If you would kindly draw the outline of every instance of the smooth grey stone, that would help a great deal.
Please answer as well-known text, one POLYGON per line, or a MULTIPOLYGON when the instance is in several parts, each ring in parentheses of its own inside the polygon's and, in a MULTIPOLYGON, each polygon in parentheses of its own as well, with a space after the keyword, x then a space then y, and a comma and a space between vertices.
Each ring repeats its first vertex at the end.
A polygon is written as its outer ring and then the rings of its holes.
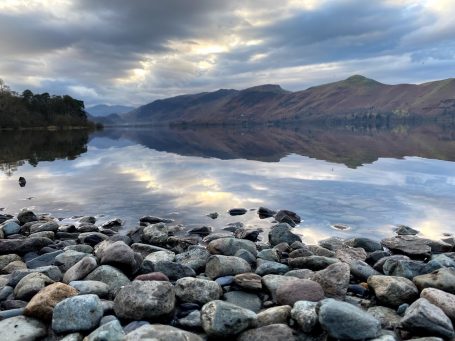
POLYGON ((238 257, 232 256, 214 255, 209 258, 206 265, 205 272, 208 277, 213 279, 219 277, 230 275, 236 275, 242 273, 251 272, 251 266, 243 259, 238 257))
POLYGON ((60 254, 55 257, 54 265, 58 266, 62 272, 66 272, 73 266, 86 256, 87 258, 87 253, 73 250, 69 250, 60 254))
POLYGON ((382 329, 395 330, 400 324, 401 316, 397 314, 397 312, 391 308, 379 306, 375 306, 368 309, 368 313, 370 314, 380 321, 382 329))
POLYGON ((80 295, 67 298, 60 302, 54 307, 52 319, 52 329, 58 333, 63 333, 81 331, 88 331, 98 326, 101 319, 104 313, 100 299, 95 295, 80 295))
POLYGON ((168 237, 168 232, 169 234, 168 227, 163 223, 157 223, 155 224, 146 226, 143 230, 142 239, 145 243, 153 244, 157 244, 159 245, 163 244, 167 241, 168 237))
POLYGON ((90 245, 82 244, 78 244, 76 245, 70 245, 65 247, 64 250, 65 251, 75 251, 90 254, 92 254, 94 249, 90 245))
POLYGON ((381 274, 364 261, 356 260, 354 260, 350 265, 350 274, 361 280, 366 281, 369 277, 377 275, 381 275, 381 274))
POLYGON ((412 332, 430 336, 439 336, 448 339, 454 338, 455 334, 454 329, 451 321, 440 308, 432 304, 424 298, 421 298, 410 305, 401 321, 401 327, 412 332))
POLYGON ((357 248, 361 248, 368 252, 382 251, 383 249, 382 245, 378 242, 368 238, 362 237, 355 237, 357 238, 350 239, 345 241, 345 244, 352 247, 357 248))
POLYGON ((289 259, 289 266, 293 268, 308 269, 315 271, 321 270, 326 268, 330 265, 340 262, 338 259, 321 256, 309 256, 307 257, 301 257, 289 259))
POLYGON ((29 300, 42 289, 47 285, 54 283, 50 278, 45 275, 41 273, 30 273, 19 281, 14 290, 14 294, 16 299, 23 300, 29 300))
POLYGON ((174 309, 175 303, 175 290, 171 283, 162 281, 133 281, 132 283, 121 288, 114 300, 114 308, 116 316, 120 318, 132 320, 152 319, 158 317, 169 314, 174 309))
POLYGON ((426 288, 421 292, 420 297, 427 299, 430 303, 435 305, 441 309, 452 321, 455 321, 455 295, 443 291, 438 289, 432 288, 426 288))
POLYGON ((272 246, 274 246, 283 242, 285 242, 289 244, 291 244, 296 241, 302 241, 300 236, 297 235, 291 232, 291 226, 290 226, 286 223, 280 223, 280 224, 273 226, 270 232, 269 233, 269 241, 272 246))
POLYGON ((22 261, 22 258, 19 256, 15 254, 8 254, 6 255, 0 255, 0 270, 12 262, 17 261, 22 261))
POLYGON ((52 239, 44 238, 27 238, 23 239, 0 239, 0 254, 6 255, 7 254, 16 254, 23 255, 29 252, 35 252, 53 243, 52 239))
POLYGON ((100 326, 85 338, 86 341, 98 341, 102 340, 115 341, 124 341, 125 334, 119 321, 118 320, 114 320, 100 326))
POLYGON ((159 261, 153 264, 153 270, 156 272, 160 272, 164 274, 171 280, 177 280, 184 277, 195 277, 196 275, 195 271, 191 268, 187 266, 180 264, 168 261, 159 261))
POLYGON ((266 325, 283 323, 287 324, 289 320, 291 312, 291 306, 284 305, 286 306, 278 306, 266 309, 257 314, 257 320, 254 326, 257 327, 261 327, 266 325))
POLYGON ((175 293, 179 300, 183 302, 192 303, 197 303, 202 305, 211 301, 219 299, 223 292, 222 288, 218 283, 214 281, 196 278, 189 277, 185 277, 180 279, 176 281, 175 286, 175 293))
POLYGON ((255 323, 257 316, 252 310, 245 309, 233 304, 219 300, 215 300, 208 303, 203 306, 201 312, 201 316, 202 326, 205 332, 211 337, 228 337, 233 336, 243 331, 251 326, 255 323))
POLYGON ((23 315, 25 308, 16 308, 18 309, 13 309, 0 311, 0 321, 6 319, 14 317, 23 315))
POLYGON ((421 290, 425 289, 430 287, 439 289, 443 291, 455 294, 455 268, 441 268, 429 274, 422 275, 414 277, 413 281, 417 287, 421 290))
POLYGON ((280 340, 293 341, 297 341, 298 339, 294 330, 285 324, 274 324, 248 330, 240 334, 237 340, 242 341, 273 341, 280 340))
POLYGON ((54 233, 58 231, 59 225, 57 222, 52 221, 41 224, 40 222, 31 226, 30 231, 31 234, 36 233, 48 231, 54 232, 54 233))
POLYGON ((210 257, 210 253, 204 247, 196 246, 190 246, 187 251, 179 254, 175 255, 175 262, 190 267, 197 272, 203 271, 207 262, 208 258, 210 257))
POLYGON ((397 307, 404 303, 409 303, 414 301, 418 296, 418 292, 417 288, 413 283, 413 282, 403 277, 387 276, 380 275, 376 276, 371 276, 368 280, 368 285, 374 292, 379 302, 388 306, 397 307))
POLYGON ((197 328, 202 327, 201 317, 201 313, 199 310, 195 310, 191 312, 185 317, 179 319, 178 322, 182 327, 187 328, 197 328))
POLYGON ((20 232, 21 228, 17 221, 12 219, 6 221, 0 225, 0 229, 3 230, 3 231, 6 237, 7 236, 17 234, 20 232))
POLYGON ((104 283, 99 281, 94 281, 86 280, 84 281, 72 281, 68 284, 77 290, 78 290, 79 294, 83 295, 88 294, 92 294, 96 295, 100 297, 107 297, 109 293, 109 287, 108 285, 104 283))
POLYGON ((262 302, 260 298, 256 294, 239 291, 231 291, 224 294, 223 300, 236 305, 240 307, 254 311, 255 313, 259 312, 262 306, 262 302))
POLYGON ((351 304, 345 302, 337 301, 333 299, 326 299, 321 304, 319 311, 319 322, 325 331, 326 330, 331 337, 340 339, 363 340, 378 337, 381 331, 381 325, 378 320, 363 310, 351 304))
POLYGON ((383 266, 383 271, 385 275, 392 276, 404 277, 412 280, 416 276, 426 273, 425 271, 426 263, 410 260, 406 260, 388 259, 383 266))
POLYGON ((218 254, 228 256, 232 256, 239 250, 246 250, 256 256, 257 252, 256 246, 254 242, 247 240, 243 239, 231 238, 222 238, 211 241, 207 246, 207 250, 212 254, 218 254))
POLYGON ((257 264, 259 265, 256 269, 255 273, 261 276, 267 275, 270 274, 280 274, 278 275, 284 274, 289 271, 289 267, 287 265, 272 261, 264 261, 260 263, 262 264, 257 264))
POLYGON ((296 269, 298 270, 293 270, 289 271, 284 274, 285 276, 289 276, 298 278, 303 279, 312 279, 315 273, 315 272, 309 269, 296 269))
POLYGON ((131 246, 134 252, 140 253, 143 257, 144 258, 151 253, 158 251, 168 251, 167 249, 158 246, 140 243, 133 243, 131 246))
POLYGON ((233 276, 221 276, 223 277, 219 277, 214 281, 217 283, 221 286, 227 286, 231 285, 234 281, 235 277, 233 276))
POLYGON ((22 210, 21 210, 17 216, 17 219, 20 223, 22 225, 27 224, 25 223, 33 222, 38 220, 37 216, 31 211, 26 209, 22 210))
POLYGON ((350 268, 348 264, 340 262, 330 265, 326 268, 315 273, 310 279, 320 284, 323 289, 326 296, 332 298, 342 299, 346 296, 349 285, 350 279, 350 268))
POLYGON ((1 289, 0 290, 0 302, 6 300, 12 293, 13 295, 14 288, 10 286, 5 286, 1 289))
POLYGON ((255 266, 253 265, 256 264, 256 257, 250 252, 246 250, 243 249, 239 250, 233 256, 241 258, 248 262, 251 266, 255 266))
POLYGON ((70 268, 66 272, 63 278, 63 282, 66 283, 82 279, 92 272, 98 265, 95 257, 87 255, 76 263, 70 268))
POLYGON ((130 283, 130 280, 121 272, 115 268, 111 266, 107 265, 103 265, 98 267, 85 277, 85 280, 89 280, 100 281, 108 285, 109 287, 109 295, 114 297, 121 287, 130 283))
POLYGON ((53 265, 55 260, 56 256, 64 252, 61 250, 57 251, 51 252, 50 253, 46 253, 31 260, 26 262, 27 267, 30 269, 37 268, 37 267, 53 265))
POLYGON ((168 325, 154 324, 147 324, 138 328, 131 332, 126 335, 125 341, 149 340, 170 341, 202 341, 203 339, 199 336, 193 333, 173 327, 168 325))
POLYGON ((317 306, 318 304, 317 302, 301 301, 297 301, 294 305, 291 311, 291 316, 297 323, 304 333, 308 333, 312 332, 318 322, 317 306))
POLYGON ((1 335, 2 340, 14 341, 37 340, 47 335, 47 328, 45 324, 38 320, 33 318, 22 316, 16 316, 0 321, 0 325, 1 335))
POLYGON ((15 287, 19 281, 27 275, 31 273, 41 273, 45 275, 51 279, 56 282, 61 281, 62 277, 62 274, 58 267, 54 266, 43 266, 45 267, 40 267, 33 269, 15 270, 11 275, 8 282, 8 285, 15 287))

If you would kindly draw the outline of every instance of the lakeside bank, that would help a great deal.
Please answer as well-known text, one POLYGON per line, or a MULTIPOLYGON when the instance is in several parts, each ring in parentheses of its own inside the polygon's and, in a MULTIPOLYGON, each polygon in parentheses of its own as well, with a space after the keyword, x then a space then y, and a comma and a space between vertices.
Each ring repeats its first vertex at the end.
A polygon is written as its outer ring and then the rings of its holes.
POLYGON ((0 213, 0 312, 2 336, 9 340, 29 339, 64 340, 139 340, 147 337, 162 340, 236 339, 240 340, 365 339, 395 340, 430 336, 448 339, 454 338, 455 300, 455 240, 452 235, 438 241, 420 237, 417 230, 404 226, 397 228, 395 236, 380 241, 359 237, 346 240, 334 237, 319 241, 318 245, 309 245, 292 228, 301 221, 298 215, 289 211, 275 212, 262 208, 256 212, 276 219, 262 242, 261 231, 246 228, 240 224, 232 224, 221 231, 213 231, 206 226, 185 231, 166 219, 150 216, 140 218, 137 226, 126 234, 119 233, 124 226, 118 218, 99 225, 94 217, 81 217, 75 224, 66 224, 49 216, 41 216, 25 209, 15 216, 0 213))

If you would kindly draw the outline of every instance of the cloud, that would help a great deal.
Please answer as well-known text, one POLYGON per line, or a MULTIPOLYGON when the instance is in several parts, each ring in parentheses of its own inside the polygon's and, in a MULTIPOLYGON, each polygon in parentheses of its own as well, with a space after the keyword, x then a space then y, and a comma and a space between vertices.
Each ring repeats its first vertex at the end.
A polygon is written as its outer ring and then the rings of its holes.
POLYGON ((163 1, 83 0, 5 0, 0 3, 0 33, 2 37, 0 48, 0 76, 19 92, 28 87, 35 91, 45 91, 70 94, 83 99, 89 104, 102 103, 139 105, 156 99, 180 94, 214 90, 218 88, 242 88, 262 83, 281 83, 285 88, 296 90, 325 82, 337 80, 352 73, 361 73, 390 83, 419 82, 453 76, 446 71, 455 68, 454 50, 455 24, 452 19, 455 12, 449 0, 432 1, 422 0, 397 0, 379 1, 341 0, 337 1, 291 0, 278 2, 269 0, 227 1, 196 0, 192 1, 176 0, 163 1))

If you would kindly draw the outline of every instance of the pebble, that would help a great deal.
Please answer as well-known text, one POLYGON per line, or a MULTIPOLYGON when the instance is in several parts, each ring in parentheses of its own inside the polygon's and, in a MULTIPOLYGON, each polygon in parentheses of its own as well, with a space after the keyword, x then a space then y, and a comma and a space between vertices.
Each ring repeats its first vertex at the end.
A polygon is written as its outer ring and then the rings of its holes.
POLYGON ((368 279, 368 284, 373 290, 379 302, 392 307, 397 307, 404 303, 409 303, 418 298, 418 289, 413 283, 413 282, 403 277, 387 276, 380 275, 376 276, 373 276, 368 279))
POLYGON ((52 329, 58 333, 88 331, 98 326, 101 319, 104 313, 100 299, 95 295, 80 295, 67 298, 58 303, 53 310, 52 323, 52 329))
POLYGON ((251 272, 251 266, 243 259, 238 257, 232 256, 214 255, 209 258, 206 264, 205 272, 208 277, 213 279, 216 278, 229 275, 233 276, 239 274, 244 273, 251 272))
POLYGON ((434 305, 424 298, 420 298, 410 305, 401 321, 401 325, 405 330, 409 330, 413 333, 419 333, 420 335, 437 336, 448 339, 454 338, 455 334, 454 329, 451 321, 444 313, 441 309, 434 305))
POLYGON ((38 320, 33 318, 22 316, 18 316, 14 317, 8 318, 0 322, 1 337, 3 340, 14 341, 37 340, 43 337, 47 334, 47 328, 45 324, 38 320))
POLYGON ((245 309, 233 304, 218 300, 207 303, 202 307, 201 314, 202 327, 207 334, 212 337, 228 337, 233 336, 245 330, 254 324, 257 317, 253 311, 245 309))
POLYGON ((223 292, 222 288, 217 282, 209 280, 202 279, 196 278, 186 277, 180 279, 176 281, 175 286, 175 293, 178 299, 183 302, 192 303, 196 303, 202 305, 211 301, 216 300, 220 298, 223 292))
POLYGON ((237 340, 242 341, 272 341, 281 340, 292 341, 296 341, 297 339, 293 330, 288 325, 284 324, 274 324, 252 329, 241 333, 237 340))
POLYGON ((302 279, 296 279, 295 281, 285 282, 278 286, 276 293, 276 300, 277 304, 282 305, 288 305, 293 306, 295 302, 302 300, 307 301, 317 302, 325 298, 324 292, 322 288, 319 283, 310 280, 302 279))
POLYGON ((175 289, 169 282, 159 281, 135 281, 121 288, 115 297, 114 304, 115 315, 122 319, 134 320, 151 319, 168 314, 174 309, 175 303, 175 289))
POLYGON ((58 303, 67 298, 78 295, 78 291, 72 287, 62 283, 54 283, 44 288, 37 293, 30 301, 25 308, 24 315, 40 319, 47 321, 51 321, 54 308, 58 303))
POLYGON ((332 299, 328 299, 323 301, 319 309, 319 322, 324 330, 326 330, 331 337, 339 339, 361 340, 374 338, 379 336, 381 332, 381 325, 379 321, 371 315, 367 313, 363 310, 351 304, 332 299))
POLYGON ((291 316, 293 320, 295 320, 304 333, 308 333, 312 332, 318 322, 317 305, 319 305, 315 302, 307 301, 301 300, 303 301, 297 301, 294 305, 291 311, 291 316))
POLYGON ((147 324, 142 326, 127 334, 124 340, 127 341, 148 340, 171 341, 202 341, 203 339, 199 336, 193 333, 176 328, 171 326, 158 324, 147 324))
POLYGON ((262 302, 260 298, 256 294, 239 291, 231 291, 224 294, 223 299, 225 301, 236 305, 243 308, 248 309, 256 313, 260 310, 262 306, 262 302))

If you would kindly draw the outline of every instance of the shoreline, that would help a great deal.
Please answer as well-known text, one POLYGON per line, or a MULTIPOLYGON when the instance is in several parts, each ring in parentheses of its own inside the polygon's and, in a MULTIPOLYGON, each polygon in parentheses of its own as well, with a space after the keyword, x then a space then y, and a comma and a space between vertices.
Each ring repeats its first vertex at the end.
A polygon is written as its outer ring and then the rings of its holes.
MULTIPOLYGON (((455 337, 455 239, 452 235, 439 241, 418 237, 418 231, 406 226, 400 226, 393 237, 377 240, 361 237, 346 239, 331 237, 313 245, 305 245, 305 238, 293 233, 293 227, 301 221, 296 213, 284 210, 275 212, 261 207, 258 214, 275 218, 275 223, 268 232, 268 242, 258 242, 260 231, 233 224, 224 230, 214 232, 207 225, 181 233, 166 219, 150 216, 140 218, 137 226, 125 235, 118 233, 124 227, 118 219, 99 224, 94 217, 83 217, 75 224, 65 224, 48 216, 37 216, 32 211, 24 210, 14 217, 0 211, 0 328, 5 339, 12 340, 23 338, 53 340, 136 340, 153 337, 159 340, 213 340, 221 338, 243 340, 290 340, 335 338, 396 340, 427 336, 449 339, 455 337)), ((245 213, 240 209, 232 209, 231 215, 245 213)))

